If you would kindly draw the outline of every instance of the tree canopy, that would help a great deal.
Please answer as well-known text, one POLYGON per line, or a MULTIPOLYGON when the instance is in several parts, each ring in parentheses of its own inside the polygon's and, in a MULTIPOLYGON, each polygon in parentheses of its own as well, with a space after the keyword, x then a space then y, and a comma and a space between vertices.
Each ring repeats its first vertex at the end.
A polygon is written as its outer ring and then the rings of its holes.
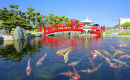
MULTIPOLYGON (((28 7, 26 12, 21 12, 23 11, 19 10, 18 9, 19 6, 17 5, 13 5, 11 4, 9 5, 10 9, 9 11, 5 6, 3 9, 0 9, 0 20, 4 21, 3 22, 1 26, 0 27, 1 28, 6 28, 10 31, 8 32, 11 33, 11 29, 17 27, 15 26, 19 26, 26 29, 29 29, 33 27, 34 28, 49 25, 63 23, 71 23, 71 19, 67 18, 69 17, 62 16, 58 16, 51 13, 48 14, 50 15, 41 15, 40 12, 34 12, 34 8, 30 7, 28 7)), ((76 21, 80 22, 79 20, 76 21)))
POLYGON ((126 22, 122 24, 121 23, 120 27, 125 27, 126 24, 128 28, 129 26, 130 28, 130 22, 126 22))

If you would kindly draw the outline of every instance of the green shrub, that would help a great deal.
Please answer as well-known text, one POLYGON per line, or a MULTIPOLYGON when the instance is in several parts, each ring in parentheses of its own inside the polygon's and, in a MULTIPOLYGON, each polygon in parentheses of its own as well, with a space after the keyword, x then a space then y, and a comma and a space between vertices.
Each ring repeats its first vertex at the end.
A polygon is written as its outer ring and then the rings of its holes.
POLYGON ((119 33, 119 35, 130 35, 130 32, 125 32, 127 33, 119 33))
POLYGON ((105 31, 106 34, 112 34, 112 32, 110 31, 105 31))

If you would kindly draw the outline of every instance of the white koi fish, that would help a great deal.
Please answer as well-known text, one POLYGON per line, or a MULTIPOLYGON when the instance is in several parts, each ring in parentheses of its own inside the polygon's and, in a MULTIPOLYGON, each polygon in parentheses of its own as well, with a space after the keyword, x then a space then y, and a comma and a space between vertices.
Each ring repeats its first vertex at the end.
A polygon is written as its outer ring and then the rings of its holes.
POLYGON ((30 61, 32 59, 29 58, 27 65, 26 71, 27 75, 30 75, 31 70, 30 61))
POLYGON ((47 54, 45 52, 45 54, 42 58, 37 61, 36 66, 36 67, 42 64, 41 62, 44 60, 47 54))
POLYGON ((72 62, 67 65, 71 66, 74 66, 78 64, 81 60, 81 59, 78 61, 72 62))

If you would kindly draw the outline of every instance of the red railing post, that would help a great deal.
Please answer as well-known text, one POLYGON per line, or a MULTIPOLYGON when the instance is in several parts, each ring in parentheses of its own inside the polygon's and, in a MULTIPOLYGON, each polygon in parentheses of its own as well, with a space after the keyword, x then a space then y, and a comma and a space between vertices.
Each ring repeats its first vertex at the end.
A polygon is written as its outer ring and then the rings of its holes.
POLYGON ((55 24, 55 30, 58 30, 58 26, 59 25, 55 24))
POLYGON ((41 26, 39 30, 41 32, 42 31, 41 28, 41 26))
POLYGON ((71 29, 73 29, 73 23, 71 23, 71 29))
POLYGON ((45 26, 44 28, 44 32, 46 32, 45 26))

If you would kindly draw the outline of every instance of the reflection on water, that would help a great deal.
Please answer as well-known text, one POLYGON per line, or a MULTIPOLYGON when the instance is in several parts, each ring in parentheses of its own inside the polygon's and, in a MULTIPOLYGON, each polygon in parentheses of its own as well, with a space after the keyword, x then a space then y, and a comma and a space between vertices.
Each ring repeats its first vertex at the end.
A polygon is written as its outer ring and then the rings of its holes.
POLYGON ((1 42, 0 49, 0 80, 68 80, 76 78, 80 80, 129 80, 130 68, 129 69, 130 63, 130 53, 130 47, 129 49, 130 44, 130 40, 123 39, 109 38, 102 38, 99 36, 91 38, 90 37, 84 38, 65 38, 63 37, 61 38, 44 36, 44 37, 39 38, 39 37, 31 39, 24 40, 20 40, 9 42, 10 43, 1 42))

